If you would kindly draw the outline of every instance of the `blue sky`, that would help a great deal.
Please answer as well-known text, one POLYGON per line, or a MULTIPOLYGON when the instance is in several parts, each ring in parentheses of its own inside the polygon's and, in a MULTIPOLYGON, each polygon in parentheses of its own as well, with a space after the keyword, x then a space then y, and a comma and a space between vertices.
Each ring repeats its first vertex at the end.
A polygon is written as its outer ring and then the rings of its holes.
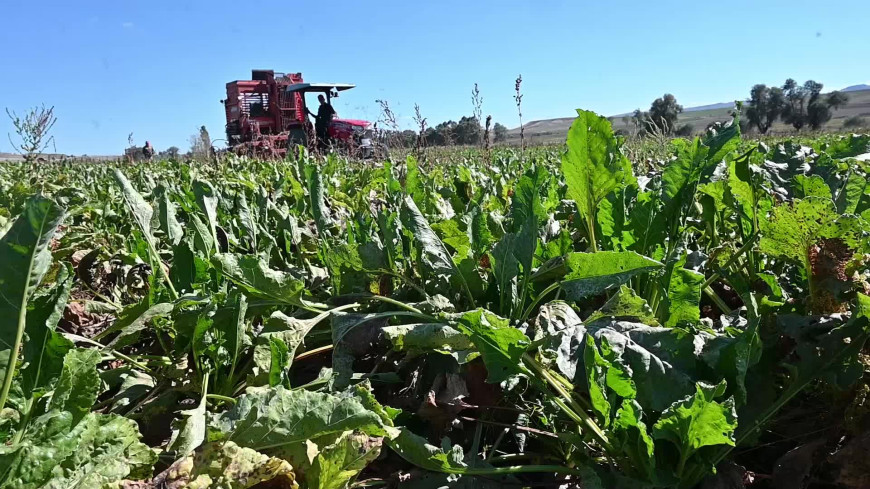
MULTIPOLYGON (((54 105, 59 120, 55 129, 57 151, 70 154, 118 154, 125 148, 130 131, 138 145, 148 138, 159 150, 174 145, 187 149, 189 136, 205 123, 214 138, 223 133, 225 82, 249 78, 251 67, 303 72, 306 81, 354 82, 357 86, 334 103, 340 116, 378 120, 377 98, 387 100, 404 125, 410 126, 415 102, 432 124, 472 113, 470 91, 477 81, 484 99, 483 112, 511 128, 519 124, 512 96, 515 77, 522 73, 524 121, 569 116, 579 107, 610 115, 647 107, 654 98, 671 91, 685 107, 744 98, 753 83, 780 84, 788 77, 821 81, 828 90, 869 81, 870 1, 844 0, 827 3, 793 0, 736 0, 728 2, 523 0, 519 1, 361 1, 225 2, 116 0, 71 2, 64 1, 4 2, 0 47, 0 105, 19 111, 36 104, 54 105)), ((6 135, 11 127, 4 113, 0 123, 0 151, 11 151, 6 135)))

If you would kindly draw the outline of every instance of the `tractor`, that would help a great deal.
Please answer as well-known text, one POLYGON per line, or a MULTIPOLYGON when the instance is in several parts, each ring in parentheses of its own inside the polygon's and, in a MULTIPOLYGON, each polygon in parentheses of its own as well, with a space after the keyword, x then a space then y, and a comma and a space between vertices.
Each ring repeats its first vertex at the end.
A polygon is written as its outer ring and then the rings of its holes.
MULTIPOLYGON (((301 73, 277 73, 272 70, 252 70, 252 79, 232 81, 226 84, 227 98, 221 101, 225 107, 227 144, 235 153, 267 158, 284 157, 288 149, 297 145, 314 147, 314 129, 308 118, 306 95, 311 94, 324 94, 329 101, 343 91, 354 88, 353 84, 333 83, 305 83, 301 73)), ((366 158, 375 157, 382 146, 375 142, 373 126, 369 121, 335 118, 328 127, 329 145, 352 156, 366 158)), ((316 111, 316 99, 312 108, 316 111)))

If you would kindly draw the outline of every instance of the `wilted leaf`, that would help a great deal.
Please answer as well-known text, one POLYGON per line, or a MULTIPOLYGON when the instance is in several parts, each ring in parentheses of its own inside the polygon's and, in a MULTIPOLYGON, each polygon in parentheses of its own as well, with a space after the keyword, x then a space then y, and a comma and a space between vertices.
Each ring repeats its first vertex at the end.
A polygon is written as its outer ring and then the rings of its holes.
POLYGON ((294 489, 298 487, 293 469, 288 462, 279 458, 269 457, 249 448, 241 447, 231 442, 209 443, 195 454, 191 454, 177 461, 164 472, 155 477, 153 486, 169 489, 201 489, 209 488, 232 489, 247 489, 265 483, 276 489, 294 489))

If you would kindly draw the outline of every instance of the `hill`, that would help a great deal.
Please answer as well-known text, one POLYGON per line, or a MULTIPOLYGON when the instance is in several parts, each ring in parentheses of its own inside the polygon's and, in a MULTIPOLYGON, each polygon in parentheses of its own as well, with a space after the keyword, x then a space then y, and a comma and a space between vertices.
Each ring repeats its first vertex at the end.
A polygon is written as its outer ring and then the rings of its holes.
MULTIPOLYGON (((860 116, 870 121, 870 85, 853 85, 840 91, 848 92, 849 102, 834 113, 832 119, 825 127, 830 130, 840 130, 845 120, 851 117, 860 116)), ((734 102, 705 105, 685 108, 679 119, 679 124, 690 124, 695 131, 701 131, 713 122, 729 120, 734 102)), ((546 143, 562 141, 571 125, 574 117, 565 117, 533 121, 525 124, 525 135, 527 142, 536 143, 546 143)), ((609 117, 613 125, 614 130, 628 129, 630 112, 609 117)), ((778 133, 790 132, 791 127, 779 122, 773 126, 772 131, 778 133)), ((508 131, 508 140, 519 139, 519 128, 514 128, 508 131)))

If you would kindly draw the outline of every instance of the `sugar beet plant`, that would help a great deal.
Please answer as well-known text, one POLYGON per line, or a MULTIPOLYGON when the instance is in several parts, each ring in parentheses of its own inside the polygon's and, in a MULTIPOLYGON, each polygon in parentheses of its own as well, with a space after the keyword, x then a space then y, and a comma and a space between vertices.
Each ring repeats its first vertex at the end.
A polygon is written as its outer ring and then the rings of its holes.
POLYGON ((736 122, 713 127, 705 137, 671 142, 671 157, 638 176, 606 118, 579 110, 564 149, 497 150, 486 161, 477 152, 456 153, 450 164, 432 160, 362 164, 333 156, 274 162, 228 159, 211 166, 164 161, 133 166, 69 164, 46 167, 37 177, 15 164, 0 169, 0 378, 0 487, 297 487, 440 486, 695 487, 722 467, 735 448, 755 445, 786 406, 808 393, 841 390, 863 380, 861 353, 870 330, 867 262, 870 197, 867 136, 818 139, 809 147, 790 140, 773 147, 741 140, 736 122))

